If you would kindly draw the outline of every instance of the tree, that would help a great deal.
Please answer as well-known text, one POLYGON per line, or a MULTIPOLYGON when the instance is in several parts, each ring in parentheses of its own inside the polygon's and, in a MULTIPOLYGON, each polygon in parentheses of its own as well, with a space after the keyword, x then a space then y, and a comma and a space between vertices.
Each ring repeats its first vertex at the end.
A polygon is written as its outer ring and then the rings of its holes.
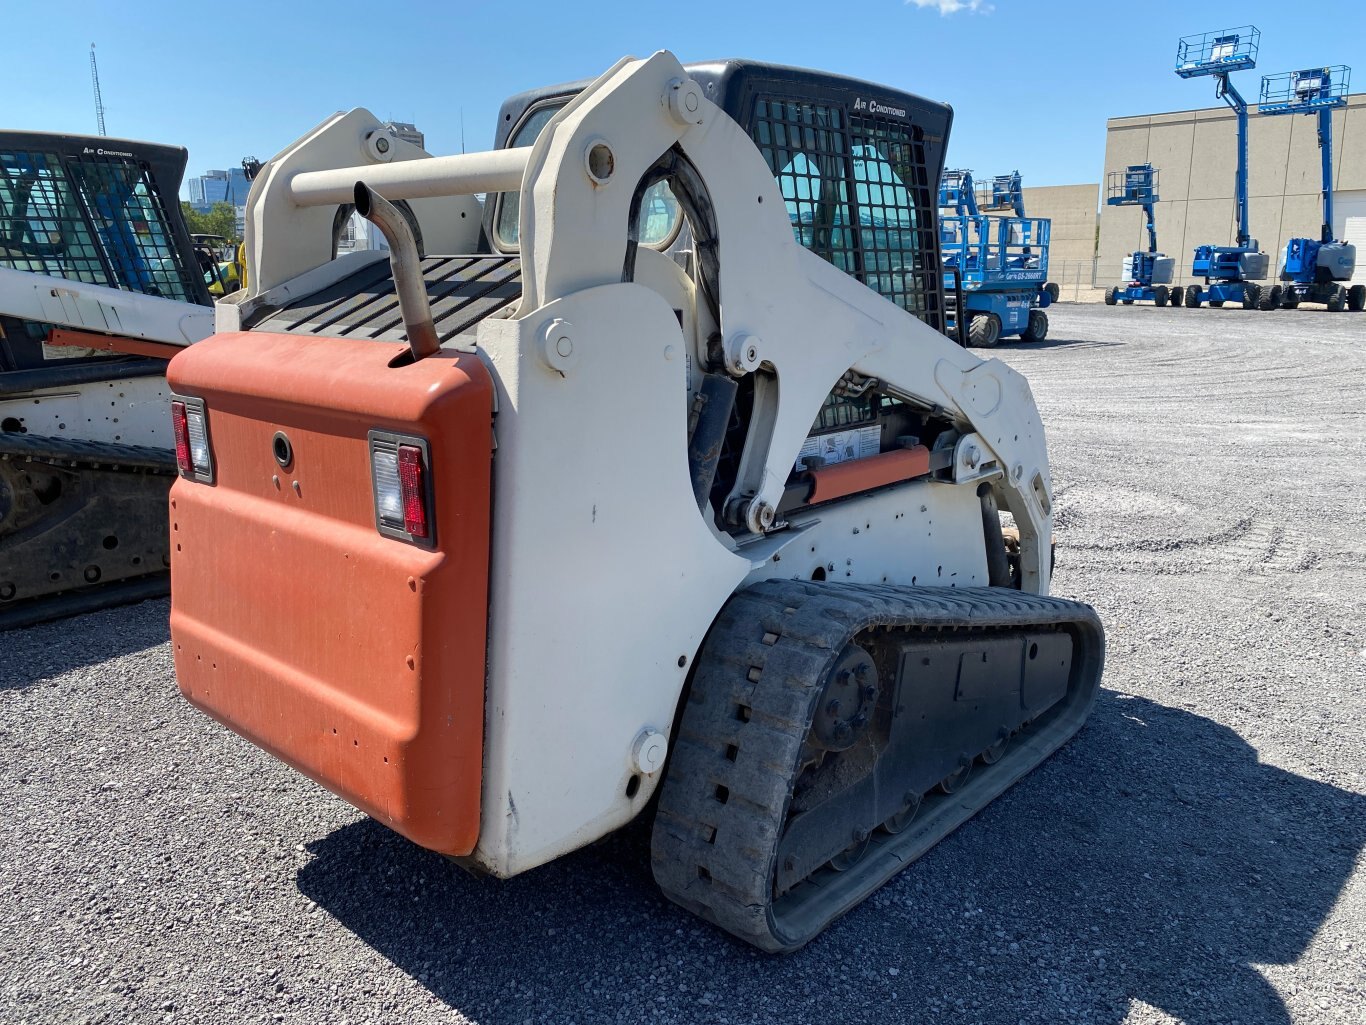
POLYGON ((192 208, 189 203, 181 201, 181 209, 190 234, 204 234, 220 236, 235 244, 240 241, 236 225, 237 215, 235 206, 222 202, 214 203, 207 213, 199 213, 192 208))

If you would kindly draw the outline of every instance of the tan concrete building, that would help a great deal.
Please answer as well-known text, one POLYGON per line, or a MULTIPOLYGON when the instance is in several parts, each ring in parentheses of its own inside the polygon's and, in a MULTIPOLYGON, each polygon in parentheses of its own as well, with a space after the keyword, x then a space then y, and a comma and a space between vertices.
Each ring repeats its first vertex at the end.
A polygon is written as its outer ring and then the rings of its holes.
MULTIPOLYGON (((1193 249, 1200 244, 1232 245, 1236 240, 1235 200, 1236 120, 1232 110, 1223 107, 1110 119, 1107 123, 1104 183, 1111 171, 1147 162, 1159 169, 1159 201, 1156 211, 1159 250, 1176 259, 1177 283, 1190 284, 1193 249)), ((1293 237, 1318 237, 1321 223, 1320 166, 1315 117, 1302 115, 1258 116, 1254 105, 1249 114, 1249 231, 1271 257, 1271 281, 1277 280, 1286 242, 1293 237)), ((1352 94, 1345 109, 1333 113, 1335 235, 1366 247, 1366 94, 1352 94)), ((1148 246, 1139 207, 1102 207, 1096 281, 1102 287, 1119 282, 1124 254, 1148 246)), ((1242 88, 1255 88, 1255 80, 1249 78, 1242 88)), ((1358 281, 1366 271, 1365 265, 1358 270, 1358 281)))
POLYGON ((1051 218, 1051 238, 1049 256, 1049 278, 1060 286, 1062 299, 1085 298, 1092 285, 1092 271, 1096 240, 1098 185, 1086 184, 1024 188, 1024 209, 1029 217, 1051 218))

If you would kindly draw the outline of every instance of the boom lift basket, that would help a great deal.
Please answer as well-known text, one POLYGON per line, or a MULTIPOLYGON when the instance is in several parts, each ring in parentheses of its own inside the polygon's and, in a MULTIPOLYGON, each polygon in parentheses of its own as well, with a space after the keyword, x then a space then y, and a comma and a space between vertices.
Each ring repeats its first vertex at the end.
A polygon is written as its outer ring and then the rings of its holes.
POLYGON ((1262 76, 1259 98, 1258 113, 1266 115, 1285 114, 1308 114, 1320 110, 1346 107, 1350 83, 1350 67, 1338 65, 1262 76))
POLYGON ((1247 25, 1185 36, 1180 39, 1175 70, 1178 75, 1185 78, 1222 74, 1253 68, 1256 64, 1261 33, 1255 26, 1247 25))
POLYGON ((1158 183, 1159 171, 1148 164, 1142 165, 1130 165, 1125 169, 1108 172, 1106 205, 1138 205, 1157 202, 1159 198, 1158 183))

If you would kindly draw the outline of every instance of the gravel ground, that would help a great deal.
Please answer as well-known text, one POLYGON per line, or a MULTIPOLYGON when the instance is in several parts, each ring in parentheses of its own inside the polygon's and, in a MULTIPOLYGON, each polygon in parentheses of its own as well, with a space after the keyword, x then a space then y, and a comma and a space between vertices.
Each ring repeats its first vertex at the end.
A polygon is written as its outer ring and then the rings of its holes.
POLYGON ((1362 1023, 1366 1015, 1366 551, 1360 506, 1366 491, 1366 316, 1062 306, 1046 344, 999 351, 1030 377, 1050 430, 1057 490, 1060 593, 1096 604, 1110 636, 1105 688, 1088 726, 1069 746, 804 951, 781 959, 753 953, 666 903, 652 887, 644 833, 637 829, 510 882, 479 881, 378 826, 189 708, 175 693, 163 601, 109 611, 0 637, 0 1022, 669 1022, 1256 1023, 1362 1023))

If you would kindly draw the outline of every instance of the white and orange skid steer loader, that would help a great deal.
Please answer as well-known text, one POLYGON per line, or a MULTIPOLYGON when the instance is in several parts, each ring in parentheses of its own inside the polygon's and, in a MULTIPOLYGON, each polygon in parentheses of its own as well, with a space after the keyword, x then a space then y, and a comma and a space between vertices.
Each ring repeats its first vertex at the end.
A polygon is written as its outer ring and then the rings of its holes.
POLYGON ((798 948, 1056 750, 1085 720, 1101 677, 1104 632, 1090 607, 1051 597, 1051 482, 1043 428, 1026 381, 998 360, 982 361, 945 335, 935 202, 951 113, 947 106, 838 76, 739 61, 686 66, 663 52, 620 62, 595 81, 518 95, 503 105, 496 151, 438 158, 393 141, 364 109, 337 115, 268 162, 254 184, 247 215, 248 289, 218 305, 218 334, 177 356, 170 367, 180 477, 172 487, 172 631, 179 686, 195 705, 415 842, 499 878, 522 873, 606 835, 651 808, 654 876, 669 898, 766 951, 798 948), (335 256, 335 227, 354 210, 379 226, 390 251, 335 256))

